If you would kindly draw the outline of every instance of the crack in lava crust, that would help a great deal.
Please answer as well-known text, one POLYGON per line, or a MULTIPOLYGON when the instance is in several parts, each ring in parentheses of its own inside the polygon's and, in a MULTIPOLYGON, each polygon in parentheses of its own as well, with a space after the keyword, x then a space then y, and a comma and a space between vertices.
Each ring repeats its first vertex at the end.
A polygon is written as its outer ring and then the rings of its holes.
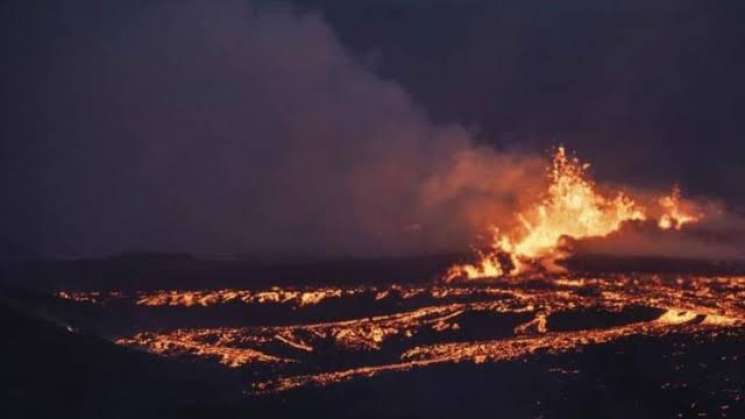
POLYGON ((223 307, 243 307, 248 310, 272 309, 272 319, 285 312, 287 324, 262 324, 237 327, 186 327, 173 329, 141 330, 133 335, 116 337, 117 344, 143 349, 164 356, 185 356, 217 361, 229 368, 250 370, 247 386, 249 394, 281 392, 304 386, 324 386, 351 379, 398 372, 440 364, 468 362, 475 363, 511 361, 542 353, 556 354, 579 350, 586 345, 601 345, 629 336, 661 337, 672 333, 711 336, 741 330, 745 324, 745 277, 713 277, 638 275, 617 275, 601 277, 576 277, 506 278, 488 283, 370 286, 339 288, 274 288, 267 290, 165 291, 127 295, 116 293, 108 300, 105 293, 61 293, 58 297, 87 304, 144 307, 154 315, 171 310, 214 310, 223 307), (336 316, 341 318, 314 322, 317 317, 326 318, 336 316), (339 306, 350 310, 339 314, 339 306))

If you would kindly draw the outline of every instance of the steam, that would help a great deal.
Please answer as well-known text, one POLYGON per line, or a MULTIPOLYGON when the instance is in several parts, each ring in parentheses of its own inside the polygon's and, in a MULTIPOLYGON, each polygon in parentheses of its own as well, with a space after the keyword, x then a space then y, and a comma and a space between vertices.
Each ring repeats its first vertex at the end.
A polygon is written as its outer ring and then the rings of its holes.
MULTIPOLYGON (((128 250, 182 251, 200 253, 240 253, 379 256, 466 250, 481 234, 489 235, 492 226, 509 227, 518 212, 536 201, 546 188, 546 156, 479 146, 463 125, 435 125, 397 82, 381 79, 344 48, 321 16, 270 3, 260 7, 237 1, 154 2, 125 21, 90 39, 60 39, 42 83, 33 90, 41 107, 30 143, 8 171, 3 187, 13 199, 6 201, 2 230, 16 232, 12 238, 48 255, 97 256, 128 250)), ((701 248, 680 240, 678 252, 701 248)), ((622 249, 647 249, 641 244, 629 241, 622 249)), ((725 219, 717 228, 735 221, 725 219)))
POLYGON ((105 254, 130 249, 143 249, 213 253, 304 253, 318 255, 385 255, 466 249, 473 235, 491 223, 507 218, 543 175, 542 158, 475 147, 468 131, 459 125, 435 126, 397 83, 378 78, 344 49, 320 15, 299 13, 284 7, 253 7, 241 2, 188 1, 155 4, 117 30, 116 37, 81 50, 70 48, 54 62, 47 88, 49 116, 57 130, 48 134, 66 145, 48 153, 52 162, 40 175, 38 196, 55 196, 41 211, 50 224, 41 237, 45 253, 68 255, 105 254))
POLYGON ((710 208, 702 220, 678 230, 667 230, 662 233, 654 222, 639 222, 629 223, 617 232, 606 237, 580 240, 571 244, 574 254, 598 254, 625 257, 634 257, 643 256, 648 257, 681 258, 716 261, 745 261, 745 251, 742 246, 742 238, 745 234, 745 219, 731 212, 720 209, 710 208))

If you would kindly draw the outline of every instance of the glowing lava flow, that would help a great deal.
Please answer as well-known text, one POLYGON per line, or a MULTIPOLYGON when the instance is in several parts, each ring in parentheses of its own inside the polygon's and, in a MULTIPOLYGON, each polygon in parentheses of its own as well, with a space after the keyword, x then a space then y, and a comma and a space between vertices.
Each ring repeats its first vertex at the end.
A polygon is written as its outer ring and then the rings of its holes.
MULTIPOLYGON (((445 276, 448 281, 461 278, 474 279, 522 273, 537 267, 553 272, 564 270, 554 262, 568 254, 561 247, 563 237, 578 239, 593 237, 601 237, 618 230, 625 221, 643 220, 647 218, 645 209, 624 193, 619 191, 612 199, 602 195, 587 174, 588 165, 575 158, 569 158, 564 147, 558 147, 549 171, 549 186, 546 196, 528 212, 517 214, 521 226, 505 235, 495 229, 490 250, 479 253, 480 260, 474 264, 457 265, 449 269, 445 276)), ((673 194, 658 201, 664 212, 659 221, 660 228, 667 229, 673 227, 678 229, 686 223, 695 222, 699 218, 681 210, 680 190, 675 187, 673 194)))
MULTIPOLYGON (((565 276, 526 279, 509 277, 493 283, 442 284, 381 284, 334 288, 307 286, 302 290, 309 295, 339 295, 304 305, 298 289, 273 287, 267 290, 224 290, 140 292, 130 297, 119 293, 115 304, 109 305, 110 313, 139 306, 140 313, 132 326, 136 333, 113 331, 114 343, 164 356, 218 363, 248 379, 246 394, 254 396, 305 387, 328 386, 346 381, 442 365, 516 362, 575 353, 601 345, 633 345, 647 338, 676 337, 692 349, 715 339, 738 339, 728 350, 737 352, 745 335, 745 276, 724 276, 618 274, 597 277, 565 276), (252 313, 252 320, 221 317, 236 304, 247 305, 239 311, 252 313), (181 327, 171 328, 173 318, 193 309, 195 316, 183 317, 181 327), (274 291, 279 298, 255 298, 233 299, 233 295, 265 296, 274 291), (210 312, 222 319, 217 327, 209 320, 210 312), (268 315, 258 308, 267 304, 274 305, 268 315), (170 319, 168 327, 163 328, 160 319, 170 319)), ((90 297, 107 295, 101 291, 88 294, 64 292, 58 298, 90 305, 90 297)))

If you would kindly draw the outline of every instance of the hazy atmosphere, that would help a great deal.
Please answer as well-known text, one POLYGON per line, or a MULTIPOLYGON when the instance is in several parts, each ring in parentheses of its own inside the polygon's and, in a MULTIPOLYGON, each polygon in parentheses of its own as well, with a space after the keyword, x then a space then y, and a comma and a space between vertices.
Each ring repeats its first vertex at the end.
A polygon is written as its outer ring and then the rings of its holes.
POLYGON ((487 225, 502 223, 543 188, 544 167, 553 148, 562 143, 592 165, 592 174, 601 182, 645 190, 667 190, 676 182, 688 197, 717 202, 733 214, 745 203, 741 180, 745 178, 744 51, 743 7, 734 2, 731 8, 693 1, 653 2, 572 1, 538 6, 486 1, 381 2, 311 1, 136 1, 113 5, 90 1, 60 2, 6 1, 0 7, 2 42, 2 145, 0 156, 3 246, 15 252, 67 257, 96 256, 131 250, 263 254, 304 254, 317 256, 418 254, 465 250, 487 225))
POLYGON ((0 405, 5 418, 105 419, 262 418, 397 419, 580 419, 745 418, 745 1, 686 0, 112 0, 4 0, 0 4, 0 405))

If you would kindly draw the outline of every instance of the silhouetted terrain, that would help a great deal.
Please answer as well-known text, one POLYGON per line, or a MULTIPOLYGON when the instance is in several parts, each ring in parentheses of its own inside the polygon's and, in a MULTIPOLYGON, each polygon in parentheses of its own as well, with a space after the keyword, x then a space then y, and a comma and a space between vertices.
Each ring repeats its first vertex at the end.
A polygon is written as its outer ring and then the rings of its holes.
MULTIPOLYGON (((597 274, 599 279, 577 275, 497 280, 480 284, 444 284, 433 280, 437 268, 458 256, 406 260, 326 262, 295 266, 259 266, 237 261, 203 261, 183 255, 149 256, 19 265, 4 271, 6 284, 0 288, 0 320, 5 334, 2 353, 3 389, 0 395, 7 417, 70 418, 298 417, 379 418, 619 418, 740 417, 745 413, 745 334, 740 317, 743 278, 731 276, 597 274), (95 287, 96 279, 108 274, 107 287, 95 287)), ((583 267, 634 266, 634 260, 589 258, 583 267)), ((699 262, 684 268, 705 270, 699 262)))
POLYGON ((0 300, 0 319, 3 336, 1 363, 3 384, 0 396, 5 418, 70 418, 103 417, 119 418, 142 417, 161 417, 175 407, 189 405, 201 399, 217 400, 238 395, 231 388, 215 380, 214 368, 181 361, 159 358, 142 352, 120 347, 94 336, 68 331, 63 324, 38 317, 42 313, 22 312, 9 298, 17 297, 17 292, 3 291, 0 300))
POLYGON ((69 289, 82 290, 140 290, 174 288, 211 288, 243 286, 277 285, 302 282, 313 283, 350 283, 376 281, 386 283, 397 281, 430 281, 436 279, 445 269, 463 255, 447 255, 378 259, 302 260, 292 263, 244 257, 217 259, 201 259, 185 254, 139 253, 128 253, 100 259, 54 260, 31 260, 7 264, 1 268, 2 281, 29 288, 55 290, 69 289))

